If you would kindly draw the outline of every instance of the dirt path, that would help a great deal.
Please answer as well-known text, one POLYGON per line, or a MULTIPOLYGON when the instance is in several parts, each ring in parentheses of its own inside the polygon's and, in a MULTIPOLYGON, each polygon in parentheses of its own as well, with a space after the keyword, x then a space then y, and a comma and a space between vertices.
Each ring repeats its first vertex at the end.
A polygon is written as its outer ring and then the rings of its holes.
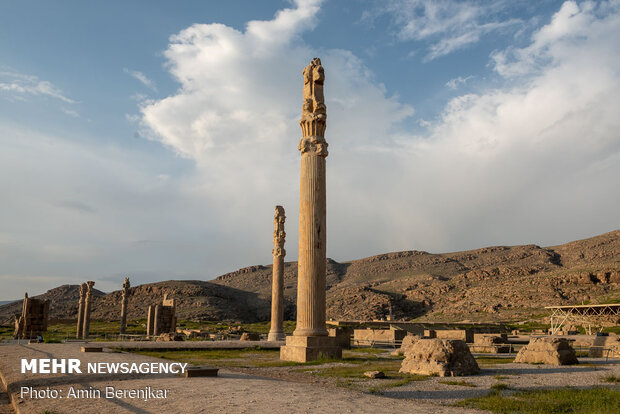
POLYGON ((452 407, 447 407, 410 400, 386 398, 335 387, 328 388, 317 384, 287 381, 250 375, 223 369, 217 378, 185 378, 173 375, 65 374, 20 374, 20 358, 79 358, 84 366, 89 362, 161 362, 161 359, 126 353, 80 353, 78 344, 0 345, 0 371, 6 378, 11 396, 17 403, 18 413, 39 413, 46 410, 59 413, 159 413, 164 412, 187 413, 202 413, 225 412, 254 413, 267 412, 276 414, 325 412, 346 413, 452 413, 475 412, 452 407), (105 397, 106 387, 114 387, 115 391, 152 389, 167 391, 167 398, 156 399, 130 398, 112 395, 109 399, 105 397), (55 389, 62 398, 32 398, 27 395, 20 396, 21 387, 31 387, 36 390, 55 389), (69 392, 72 388, 88 395, 82 398, 73 398, 69 392))

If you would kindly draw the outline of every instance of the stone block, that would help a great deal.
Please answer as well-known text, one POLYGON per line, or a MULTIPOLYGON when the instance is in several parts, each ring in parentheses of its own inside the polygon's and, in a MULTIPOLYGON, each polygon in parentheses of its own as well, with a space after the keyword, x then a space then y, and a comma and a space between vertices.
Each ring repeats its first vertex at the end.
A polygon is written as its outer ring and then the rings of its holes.
POLYGON ((286 345, 280 348, 280 360, 299 362, 308 362, 323 358, 330 358, 338 359, 342 358, 342 349, 337 345, 337 341, 335 337, 325 336, 297 336, 294 335, 286 337, 286 345))
POLYGON ((281 341, 285 341, 286 339, 286 334, 282 332, 269 332, 268 335, 268 341, 274 342, 281 341))
POLYGON ((506 339, 503 335, 489 334, 474 334, 474 344, 470 346, 471 352, 484 353, 510 353, 510 346, 505 344, 506 339))
POLYGON ((156 342, 165 342, 182 341, 184 340, 182 335, 175 333, 170 332, 168 333, 163 333, 158 336, 156 340, 156 342))
POLYGON ((328 336, 336 338, 337 345, 344 349, 351 349, 351 337, 352 329, 347 327, 340 327, 336 328, 328 328, 328 336))
POLYGON ((592 346, 589 350, 589 357, 593 357, 597 358, 604 357, 610 357, 615 358, 620 357, 620 342, 617 336, 598 336, 593 339, 592 346))
POLYGON ((260 339, 260 335, 256 333, 251 333, 245 332, 241 335, 240 340, 243 341, 259 341, 260 339))
POLYGON ((464 376, 476 374, 480 372, 478 365, 465 342, 461 340, 439 339, 432 338, 430 339, 419 339, 406 348, 404 352, 405 357, 399 372, 414 374, 448 376, 464 376))
POLYGON ((435 337, 439 339, 446 339, 461 340, 467 343, 474 343, 474 335, 473 330, 469 329, 454 329, 452 330, 444 329, 441 330, 436 330, 435 332, 436 336, 435 337))
POLYGON ((571 365, 579 363, 574 350, 567 339, 563 338, 549 337, 533 337, 527 345, 521 348, 514 361, 516 363, 544 364, 553 365, 571 365))
POLYGON ((426 338, 435 338, 437 337, 436 332, 435 330, 424 330, 423 337, 426 338))
POLYGON ((353 333, 355 341, 359 344, 367 344, 369 345, 376 342, 386 342, 391 343, 402 340, 407 334, 407 331, 402 330, 388 329, 355 329, 353 333))

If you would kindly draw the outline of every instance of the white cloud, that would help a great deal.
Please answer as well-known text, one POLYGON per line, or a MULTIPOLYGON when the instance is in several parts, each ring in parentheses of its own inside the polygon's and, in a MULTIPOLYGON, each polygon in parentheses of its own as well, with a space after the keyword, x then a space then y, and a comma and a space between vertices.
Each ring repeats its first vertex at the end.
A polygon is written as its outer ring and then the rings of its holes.
POLYGON ((366 13, 364 18, 371 19, 384 14, 391 15, 398 30, 398 37, 402 40, 426 41, 430 43, 424 60, 432 60, 465 48, 479 41, 481 37, 490 33, 513 28, 522 23, 520 19, 510 19, 502 20, 496 14, 510 3, 502 0, 488 1, 425 0, 391 0, 383 3, 371 13, 366 13))
POLYGON ((0 93, 3 93, 10 97, 14 97, 18 99, 22 99, 27 95, 42 96, 46 96, 61 100, 66 103, 73 104, 77 102, 67 97, 60 89, 48 81, 42 81, 35 76, 12 72, 5 71, 0 73, 0 93))
POLYGON ((210 274, 214 276, 228 271, 234 252, 222 249, 218 244, 227 237, 220 235, 217 226, 204 218, 209 215, 209 207, 200 193, 194 191, 194 181, 177 172, 179 162, 175 161, 175 174, 168 167, 174 159, 173 155, 159 156, 117 147, 108 143, 102 147, 97 140, 82 136, 77 140, 38 131, 3 119, 0 126, 0 186, 3 190, 3 213, 0 220, 0 261, 3 265, 0 281, 9 276, 21 278, 22 284, 2 285, 4 298, 20 297, 25 287, 34 295, 59 284, 88 279, 95 280, 99 289, 106 290, 118 289, 119 284, 104 281, 109 275, 130 274, 135 284, 174 278, 195 279, 210 274), (156 240, 149 245, 136 244, 136 240, 156 240), (41 275, 45 275, 48 283, 33 283, 41 275))
MULTIPOLYGON (((271 21, 249 23, 243 32, 218 24, 194 25, 173 37, 165 55, 172 73, 181 85, 177 93, 166 98, 140 104, 142 133, 175 151, 150 153, 100 144, 86 136, 73 140, 0 121, 0 184, 4 195, 0 229, 0 261, 3 265, 1 280, 35 280, 41 274, 57 277, 46 288, 63 281, 93 279, 103 291, 118 288, 117 274, 130 274, 134 283, 176 278, 194 279, 214 276, 246 265, 271 262, 273 205, 283 204, 287 210, 287 261, 296 259, 301 86, 301 69, 315 56, 321 56, 326 70, 328 165, 328 255, 340 261, 381 252, 415 248, 436 252, 495 244, 530 243, 551 244, 608 231, 617 226, 618 180, 620 174, 619 105, 620 87, 620 11, 617 2, 567 5, 535 33, 526 47, 504 51, 505 59, 494 67, 504 86, 464 94, 451 100, 439 118, 422 122, 428 131, 416 137, 400 123, 414 113, 412 108, 389 96, 359 58, 345 50, 314 50, 303 41, 302 34, 315 26, 318 3, 311 2, 280 13, 271 21)), ((21 297, 23 285, 10 283, 10 296, 21 297)), ((39 80, 23 76, 15 81, 34 85, 39 80)), ((27 282, 41 290, 43 283, 27 282)))
MULTIPOLYGON (((243 234, 248 250, 253 249, 270 233, 272 209, 275 204, 283 204, 292 218, 297 210, 298 156, 297 145, 301 135, 298 123, 301 109, 302 69, 319 53, 302 42, 299 34, 315 25, 318 2, 298 2, 296 9, 281 11, 269 22, 249 22, 244 32, 219 24, 195 24, 172 37, 170 46, 165 53, 171 72, 182 85, 177 94, 142 107, 143 123, 150 131, 151 138, 160 141, 183 157, 195 160, 198 170, 197 189, 209 199, 221 226, 234 234, 243 234)), ((371 74, 356 56, 345 50, 328 50, 320 53, 327 75, 328 128, 327 137, 330 147, 331 182, 349 182, 357 174, 354 170, 337 172, 337 164, 346 165, 346 160, 352 157, 367 157, 368 153, 382 148, 392 138, 384 135, 385 131, 413 113, 413 109, 387 96, 383 87, 376 84, 371 74)), ((297 221, 292 219, 287 225, 290 239, 295 240, 297 221)))
POLYGON ((131 76, 140 82, 145 86, 150 89, 154 91, 158 91, 153 81, 150 79, 143 73, 139 71, 135 71, 124 68, 123 71, 131 76))
MULTIPOLYGON (((545 47, 528 46, 545 59, 527 79, 508 79, 505 87, 460 96, 449 102, 440 118, 428 126, 428 135, 413 136, 398 125, 414 111, 386 93, 357 57, 345 50, 323 50, 320 54, 326 69, 327 135, 331 153, 328 158, 329 250, 336 258, 351 258, 388 250, 418 248, 438 250, 479 246, 495 242, 555 242, 609 230, 615 221, 602 204, 584 202, 580 197, 595 197, 607 206, 620 201, 608 178, 618 174, 617 164, 610 161, 618 158, 617 119, 618 105, 617 10, 603 18, 587 3, 578 10, 590 28, 583 32, 569 21, 577 16, 561 13, 534 34, 532 46, 544 41, 545 47), (568 27, 571 34, 559 35, 555 27, 568 27), (567 35, 572 39, 570 45, 563 42, 567 35), (585 205, 593 211, 584 216, 585 205)), ((300 39, 300 32, 313 27, 316 11, 299 2, 299 8, 280 13, 271 21, 250 23, 244 32, 219 24, 194 25, 173 37, 166 54, 171 72, 182 85, 177 94, 142 106, 143 124, 154 138, 197 164, 196 190, 212 203, 221 226, 244 237, 247 243, 236 247, 245 257, 270 233, 268 216, 274 204, 284 204, 290 217, 296 216, 298 164, 297 140, 302 67, 317 53, 300 39)), ((481 11, 466 9, 447 20, 437 18, 419 30, 420 36, 446 32, 454 19, 477 23, 481 11)), ((528 48, 513 51, 503 65, 521 66, 529 59, 528 48)), ((289 220, 289 240, 296 241, 296 221, 289 220)))
POLYGON ((454 78, 448 81, 445 85, 451 89, 455 90, 462 85, 465 85, 469 80, 473 78, 473 74, 464 78, 460 76, 456 78, 454 78))

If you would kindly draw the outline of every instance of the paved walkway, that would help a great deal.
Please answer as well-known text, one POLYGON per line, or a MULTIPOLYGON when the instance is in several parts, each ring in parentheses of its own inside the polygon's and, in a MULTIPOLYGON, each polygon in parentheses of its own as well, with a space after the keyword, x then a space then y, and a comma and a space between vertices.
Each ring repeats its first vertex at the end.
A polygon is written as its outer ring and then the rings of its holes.
POLYGON ((305 383, 299 383, 263 378, 222 370, 217 378, 186 378, 168 374, 149 375, 143 374, 21 374, 21 358, 80 358, 83 367, 89 362, 160 362, 164 360, 134 354, 110 352, 98 353, 80 353, 80 343, 66 344, 0 345, 0 373, 7 386, 17 413, 39 413, 46 410, 61 413, 210 413, 217 412, 256 413, 368 413, 454 413, 475 412, 451 407, 444 407, 414 400, 394 399, 361 393, 339 388, 326 388, 305 383), (168 398, 146 400, 137 398, 105 398, 105 387, 113 387, 117 390, 140 390, 150 386, 152 390, 168 390, 168 398), (34 391, 57 390, 62 399, 20 397, 21 387, 32 387, 34 391), (101 392, 101 398, 67 398, 70 388, 95 396, 97 389, 101 392))

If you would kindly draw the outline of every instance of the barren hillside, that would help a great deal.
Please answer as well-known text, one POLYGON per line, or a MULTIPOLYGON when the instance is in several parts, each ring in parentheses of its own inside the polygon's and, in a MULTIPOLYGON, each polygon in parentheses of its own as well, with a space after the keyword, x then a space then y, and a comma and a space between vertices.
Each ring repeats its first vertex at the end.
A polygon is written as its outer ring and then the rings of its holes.
MULTIPOLYGON (((439 254, 416 251, 388 253, 343 263, 328 259, 327 292, 328 317, 343 319, 370 319, 387 317, 391 311, 394 318, 403 319, 495 321, 500 320, 518 320, 544 312, 543 306, 587 302, 599 302, 620 297, 620 230, 598 236, 551 247, 530 246, 497 246, 462 252, 439 254)), ((256 265, 223 275, 212 281, 167 281, 131 287, 129 303, 129 318, 145 318, 148 305, 159 302, 165 293, 177 298, 179 318, 210 320, 235 320, 251 322, 270 319, 271 266, 256 265)), ((51 318, 75 318, 77 310, 78 286, 63 285, 39 296, 51 300, 51 318)), ((99 319, 114 320, 120 317, 120 290, 107 294, 96 290, 93 305, 93 317, 99 319)), ((285 263, 285 318, 293 320, 296 296, 297 262, 285 263)), ((9 324, 13 314, 20 311, 20 302, 0 306, 0 321, 9 324)))

